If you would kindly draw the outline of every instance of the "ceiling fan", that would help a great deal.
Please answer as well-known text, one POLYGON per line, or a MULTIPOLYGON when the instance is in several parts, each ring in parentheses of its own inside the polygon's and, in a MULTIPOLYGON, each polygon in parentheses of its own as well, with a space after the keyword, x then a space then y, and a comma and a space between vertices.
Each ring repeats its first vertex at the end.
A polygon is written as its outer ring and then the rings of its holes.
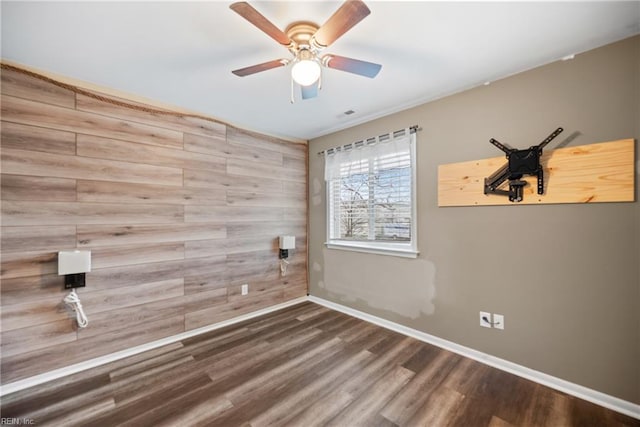
POLYGON ((340 7, 320 28, 314 23, 304 21, 291 23, 283 32, 254 8, 246 2, 238 2, 231 4, 230 8, 279 43, 287 48, 293 56, 293 59, 278 59, 231 71, 236 75, 242 77, 268 70, 292 64, 291 70, 292 84, 291 102, 294 102, 293 91, 293 81, 301 86, 302 100, 316 97, 321 86, 322 66, 372 78, 377 75, 382 66, 378 64, 351 58, 330 54, 320 55, 321 51, 329 46, 345 33, 371 13, 369 9, 361 0, 347 0, 340 7))

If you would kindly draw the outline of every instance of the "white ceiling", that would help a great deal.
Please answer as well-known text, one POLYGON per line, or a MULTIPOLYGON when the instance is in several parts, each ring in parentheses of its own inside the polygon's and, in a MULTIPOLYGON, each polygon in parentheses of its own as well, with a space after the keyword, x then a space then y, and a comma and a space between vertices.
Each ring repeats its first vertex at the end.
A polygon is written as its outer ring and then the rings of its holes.
MULTIPOLYGON (((288 69, 280 68, 242 78, 231 75, 231 70, 289 56, 288 51, 228 8, 230 2, 2 2, 2 58, 7 60, 119 90, 205 114, 244 128, 293 139, 310 139, 544 64, 640 33, 640 1, 568 2, 431 2, 367 1, 371 14, 324 51, 383 64, 380 74, 374 80, 327 68, 323 75, 323 88, 317 98, 303 101, 289 102, 290 76, 288 69), (354 110, 356 114, 344 115, 346 110, 354 110)), ((341 5, 340 1, 249 2, 281 30, 293 21, 308 20, 321 24, 341 5)))

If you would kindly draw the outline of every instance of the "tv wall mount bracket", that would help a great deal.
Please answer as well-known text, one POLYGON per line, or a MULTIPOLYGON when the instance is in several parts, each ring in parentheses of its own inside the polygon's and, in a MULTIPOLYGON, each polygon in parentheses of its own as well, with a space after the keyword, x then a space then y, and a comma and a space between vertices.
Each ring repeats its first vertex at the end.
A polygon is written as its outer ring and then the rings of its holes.
POLYGON ((542 153, 544 147, 564 130, 560 126, 539 144, 523 150, 514 149, 507 146, 492 138, 489 142, 495 146, 506 154, 507 163, 490 176, 484 180, 484 195, 495 194, 508 196, 510 202, 521 202, 523 199, 523 189, 528 183, 521 178, 526 175, 532 175, 537 177, 537 193, 541 196, 544 192, 544 172, 540 160, 542 153), (498 188, 508 179, 510 189, 506 190, 498 188))

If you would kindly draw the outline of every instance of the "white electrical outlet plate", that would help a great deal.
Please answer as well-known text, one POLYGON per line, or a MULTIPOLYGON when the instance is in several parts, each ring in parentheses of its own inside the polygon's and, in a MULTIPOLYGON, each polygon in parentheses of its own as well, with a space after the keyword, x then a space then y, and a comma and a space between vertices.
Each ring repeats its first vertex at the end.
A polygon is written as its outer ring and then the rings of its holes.
POLYGON ((243 295, 247 295, 248 293, 248 284, 243 284, 241 287, 241 294, 243 295))
POLYGON ((480 321, 480 326, 488 328, 492 328, 491 321, 491 313, 487 312, 483 312, 481 311, 479 315, 480 321), (486 322, 483 318, 484 318, 488 319, 487 320, 486 322))
POLYGON ((504 316, 500 314, 493 314, 493 327, 499 329, 504 329, 504 316))

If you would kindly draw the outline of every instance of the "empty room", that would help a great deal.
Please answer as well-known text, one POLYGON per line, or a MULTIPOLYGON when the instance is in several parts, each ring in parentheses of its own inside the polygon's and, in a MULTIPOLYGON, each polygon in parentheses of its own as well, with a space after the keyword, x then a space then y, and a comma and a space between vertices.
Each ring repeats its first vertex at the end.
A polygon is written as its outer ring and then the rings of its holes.
POLYGON ((640 1, 183 1, 1 1, 0 163, 0 425, 85 426, 283 426, 640 427, 640 68, 640 1))

